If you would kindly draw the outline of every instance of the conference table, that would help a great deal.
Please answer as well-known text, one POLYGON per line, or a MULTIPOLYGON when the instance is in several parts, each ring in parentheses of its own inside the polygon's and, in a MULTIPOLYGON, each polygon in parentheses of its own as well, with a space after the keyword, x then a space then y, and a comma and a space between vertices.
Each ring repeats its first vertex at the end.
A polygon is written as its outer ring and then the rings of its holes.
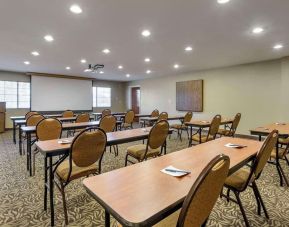
MULTIPOLYGON (((127 112, 113 112, 110 114, 118 118, 124 118, 126 113, 127 112)), ((95 116, 95 120, 100 118, 102 115, 102 113, 98 112, 94 113, 91 114, 95 116)), ((148 114, 135 114, 135 117, 140 117, 138 118, 143 117, 148 117, 152 115, 148 114)))
MULTIPOLYGON (((10 119, 12 120, 13 126, 13 141, 15 145, 16 143, 16 127, 17 129, 16 121, 23 120, 25 120, 25 116, 11 116, 10 119)), ((62 114, 52 114, 48 115, 44 115, 44 117, 52 117, 56 118, 58 117, 62 117, 62 114)))
POLYGON ((230 163, 229 176, 253 159, 263 143, 255 140, 226 137, 222 137, 199 145, 165 155, 160 157, 119 169, 84 179, 83 184, 88 193, 105 209, 105 227, 110 226, 110 215, 112 215, 118 222, 124 226, 152 226, 179 209, 180 209, 185 198, 194 183, 201 172, 214 157, 220 154, 224 154, 230 156, 230 163), (162 173, 161 170, 171 165, 180 169, 186 170, 192 173, 183 177, 175 177, 162 173), (224 147, 228 143, 240 144, 248 147, 240 149, 224 147))
MULTIPOLYGON (((140 117, 140 121, 139 119, 140 122, 144 122, 144 126, 146 123, 150 125, 155 122, 158 121, 158 117, 153 117, 147 116, 149 117, 140 117)), ((184 115, 180 115, 178 116, 168 116, 167 120, 169 121, 170 120, 180 120, 182 122, 184 119, 184 115)))
MULTIPOLYGON (((53 189, 54 185, 53 178, 54 180, 53 167, 53 157, 61 155, 68 155, 70 147, 71 147, 71 143, 67 144, 62 144, 58 143, 63 139, 56 139, 58 140, 40 141, 35 143, 37 148, 44 157, 44 165, 45 173, 44 180, 45 192, 47 196, 47 190, 49 189, 50 204, 51 220, 51 225, 54 226, 54 193, 53 189), (49 180, 48 176, 47 169, 49 172, 49 180)), ((137 128, 139 129, 134 129, 122 131, 118 131, 106 133, 107 137, 107 146, 117 145, 125 143, 137 141, 147 139, 151 128, 137 128)), ((72 141, 74 137, 66 138, 64 139, 67 140, 72 141)), ((166 146, 163 152, 166 153, 166 146)), ((172 133, 171 129, 168 133, 172 133)), ((48 207, 44 207, 45 211, 48 207)))
MULTIPOLYGON (((197 128, 197 131, 199 135, 199 140, 201 144, 202 129, 203 130, 205 128, 209 128, 211 125, 211 121, 205 120, 191 120, 190 122, 186 122, 185 125, 189 127, 190 127, 190 135, 189 146, 192 146, 192 138, 191 140, 193 133, 193 128, 197 128)), ((221 125, 225 125, 232 124, 233 123, 233 119, 227 118, 222 118, 220 123, 221 125)))
MULTIPOLYGON (((32 134, 36 133, 36 126, 21 126, 19 132, 19 151, 21 155, 22 153, 22 137, 21 135, 23 131, 26 135, 27 143, 27 170, 29 170, 30 176, 32 176, 31 159, 31 148, 32 134)), ((62 124, 62 131, 72 130, 83 129, 88 127, 99 126, 100 121, 89 121, 91 122, 72 123, 68 123, 62 124)), ((122 121, 117 121, 117 125, 121 125, 122 121)), ((117 126, 116 125, 116 130, 117 128, 117 126)))
MULTIPOLYGON (((288 138, 289 136, 289 123, 285 123, 275 122, 277 123, 272 123, 267 125, 258 127, 250 130, 251 135, 255 135, 259 137, 259 141, 263 140, 262 139, 262 137, 264 137, 268 136, 268 134, 274 130, 278 130, 278 137, 281 138, 288 138)), ((283 186, 283 178, 284 180, 286 185, 289 186, 289 182, 280 164, 279 155, 278 156, 279 148, 279 139, 276 145, 276 162, 274 163, 276 166, 277 171, 280 179, 280 185, 283 186)))

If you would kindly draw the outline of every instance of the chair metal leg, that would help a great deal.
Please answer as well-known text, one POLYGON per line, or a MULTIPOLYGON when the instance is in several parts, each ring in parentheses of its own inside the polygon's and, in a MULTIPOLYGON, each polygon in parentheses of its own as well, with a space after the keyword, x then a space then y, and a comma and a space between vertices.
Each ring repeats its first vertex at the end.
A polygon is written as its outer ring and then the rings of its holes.
POLYGON ((125 166, 127 166, 128 156, 128 154, 126 154, 125 162, 125 166))
POLYGON ((233 190, 234 193, 236 197, 237 201, 237 202, 239 206, 245 222, 246 226, 249 227, 250 225, 246 216, 245 211, 243 207, 242 203, 239 196, 239 193, 233 190))
POLYGON ((265 214, 266 218, 269 219, 269 216, 266 209, 265 205, 263 201, 260 193, 256 183, 254 181, 252 184, 253 188, 255 188, 256 193, 259 199, 259 201, 261 204, 265 214))
POLYGON ((256 186, 255 188, 252 182, 252 187, 256 201, 257 205, 257 211, 258 215, 261 215, 261 207, 259 198, 258 194, 256 190, 256 186))
POLYGON ((65 224, 68 225, 68 216, 66 203, 65 194, 65 189, 62 183, 60 183, 61 185, 61 193, 63 202, 64 214, 65 220, 65 224))
POLYGON ((289 161, 286 155, 285 154, 285 159, 287 163, 288 167, 289 165, 289 161))
POLYGON ((227 198, 227 202, 229 202, 230 193, 230 189, 228 187, 227 192, 227 196, 226 194, 227 198))
POLYGON ((47 208, 47 190, 48 192, 47 185, 48 180, 47 167, 47 157, 44 157, 44 209, 46 212, 47 208))

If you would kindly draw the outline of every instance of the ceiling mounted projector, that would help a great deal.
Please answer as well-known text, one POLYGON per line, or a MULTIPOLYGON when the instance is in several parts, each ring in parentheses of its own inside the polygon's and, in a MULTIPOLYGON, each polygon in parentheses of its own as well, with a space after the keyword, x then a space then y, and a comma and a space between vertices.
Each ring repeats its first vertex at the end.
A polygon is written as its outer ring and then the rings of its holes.
POLYGON ((97 73, 97 70, 105 67, 104 66, 103 64, 94 64, 96 65, 89 64, 87 69, 85 69, 85 72, 88 72, 97 73))

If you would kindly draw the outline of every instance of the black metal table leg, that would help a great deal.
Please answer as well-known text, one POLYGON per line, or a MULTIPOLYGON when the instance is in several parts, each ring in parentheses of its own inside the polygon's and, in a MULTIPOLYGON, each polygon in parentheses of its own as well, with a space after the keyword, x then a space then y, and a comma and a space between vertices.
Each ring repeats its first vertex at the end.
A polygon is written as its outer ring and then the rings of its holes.
POLYGON ((199 144, 203 143, 202 142, 201 140, 202 132, 202 128, 199 128, 199 144))
POLYGON ((192 145, 192 129, 193 131, 192 126, 188 126, 190 127, 190 134, 189 143, 189 147, 193 146, 192 145))
POLYGON ((32 165, 31 161, 32 163, 31 152, 31 133, 29 132, 26 133, 27 141, 27 165, 29 172, 30 176, 32 176, 32 165))
POLYGON ((106 209, 105 211, 105 227, 110 227, 110 215, 108 211, 106 209))
POLYGON ((45 155, 44 160, 44 209, 46 212, 47 208, 47 189, 48 191, 47 186, 48 181, 47 172, 47 158, 45 155))
POLYGON ((52 157, 49 157, 49 186, 50 200, 50 204, 51 220, 51 226, 54 226, 54 194, 53 196, 54 192, 54 187, 53 189, 54 185, 53 180, 54 179, 53 168, 52 157))
POLYGON ((13 121, 13 141, 15 145, 16 143, 16 127, 15 120, 11 120, 13 121))
POLYGON ((279 157, 278 158, 279 154, 279 145, 277 141, 276 146, 276 166, 277 170, 280 180, 280 186, 283 186, 283 178, 282 174, 280 170, 280 166, 279 157))
POLYGON ((19 152, 21 156, 22 154, 22 135, 21 126, 19 126, 19 142, 18 140, 19 146, 19 152))

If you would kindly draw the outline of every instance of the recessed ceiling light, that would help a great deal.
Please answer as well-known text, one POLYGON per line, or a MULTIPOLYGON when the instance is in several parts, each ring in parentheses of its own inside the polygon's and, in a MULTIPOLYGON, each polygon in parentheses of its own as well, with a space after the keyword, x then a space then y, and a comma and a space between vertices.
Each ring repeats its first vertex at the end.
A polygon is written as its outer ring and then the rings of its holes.
POLYGON ((87 62, 86 59, 81 59, 80 62, 82 63, 86 63, 87 62))
POLYGON ((252 33, 257 34, 259 34, 265 31, 264 30, 262 27, 255 27, 254 29, 253 27, 252 33))
POLYGON ((34 56, 39 56, 39 52, 35 51, 34 51, 30 53, 34 56))
POLYGON ((71 69, 68 65, 66 68, 66 70, 70 70, 71 69))
POLYGON ((47 36, 44 36, 44 39, 49 42, 52 42, 54 40, 53 36, 49 35, 45 35, 47 36))
POLYGON ((230 0, 218 0, 216 1, 220 4, 224 4, 230 2, 230 0))
POLYGON ((119 64, 118 69, 123 69, 123 67, 124 66, 120 65, 119 64))
POLYGON ((126 77, 129 78, 130 76, 130 74, 126 74, 126 77))
POLYGON ((149 37, 151 34, 152 33, 148 30, 143 30, 142 32, 142 36, 147 37, 149 37))
POLYGON ((177 65, 176 63, 174 66, 175 69, 178 69, 179 67, 178 63, 177 65))
POLYGON ((24 64, 29 65, 31 63, 28 61, 24 61, 24 64))
POLYGON ((108 49, 104 49, 102 52, 106 54, 110 53, 110 50, 108 49))
POLYGON ((189 52, 193 50, 194 49, 190 46, 187 46, 185 49, 185 51, 189 52))
POLYGON ((78 14, 82 13, 82 8, 81 10, 80 6, 75 4, 76 5, 72 5, 70 8, 70 11, 76 14, 78 14))
POLYGON ((146 74, 150 74, 151 72, 151 70, 147 70, 146 73, 146 74))
POLYGON ((101 74, 104 74, 104 72, 102 71, 98 72, 101 74))
POLYGON ((145 58, 144 61, 146 62, 150 62, 151 61, 150 58, 145 58))
POLYGON ((89 69, 85 69, 84 72, 91 72, 91 70, 89 69))
POLYGON ((276 44, 276 46, 275 44, 273 48, 277 50, 280 49, 282 49, 284 46, 281 44, 276 44))

